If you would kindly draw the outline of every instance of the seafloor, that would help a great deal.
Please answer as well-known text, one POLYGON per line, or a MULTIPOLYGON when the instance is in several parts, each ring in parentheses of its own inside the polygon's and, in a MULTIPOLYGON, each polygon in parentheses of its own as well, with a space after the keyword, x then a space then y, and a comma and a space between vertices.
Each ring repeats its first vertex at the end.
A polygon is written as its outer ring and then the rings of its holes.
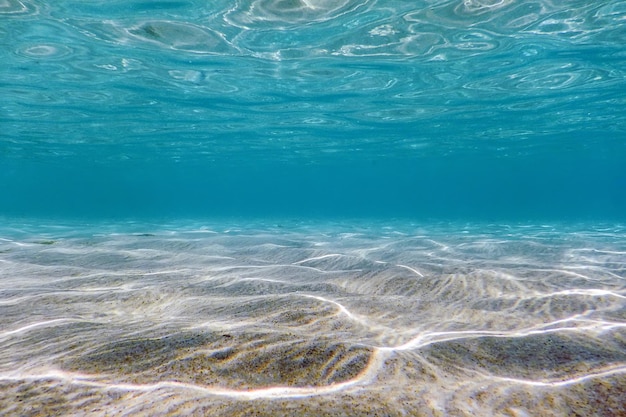
POLYGON ((626 228, 613 225, 444 225, 378 224, 374 226, 294 223, 286 224, 91 225, 47 225, 28 223, 2 227, 0 238, 0 415, 13 416, 83 415, 88 416, 234 416, 238 415, 361 416, 626 416, 626 228))

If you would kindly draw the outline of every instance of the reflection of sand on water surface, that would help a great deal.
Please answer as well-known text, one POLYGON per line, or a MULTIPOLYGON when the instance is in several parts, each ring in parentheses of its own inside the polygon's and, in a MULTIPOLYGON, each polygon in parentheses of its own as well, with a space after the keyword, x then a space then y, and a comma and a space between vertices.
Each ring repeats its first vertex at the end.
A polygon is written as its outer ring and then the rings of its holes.
POLYGON ((617 415, 626 413, 626 294, 623 282, 624 249, 617 240, 584 235, 562 242, 545 244, 528 229, 504 240, 477 235, 406 233, 283 229, 279 231, 125 234, 84 237, 8 238, 0 240, 2 285, 0 341, 0 407, 6 415, 44 415, 81 413, 87 415, 347 415, 617 415))

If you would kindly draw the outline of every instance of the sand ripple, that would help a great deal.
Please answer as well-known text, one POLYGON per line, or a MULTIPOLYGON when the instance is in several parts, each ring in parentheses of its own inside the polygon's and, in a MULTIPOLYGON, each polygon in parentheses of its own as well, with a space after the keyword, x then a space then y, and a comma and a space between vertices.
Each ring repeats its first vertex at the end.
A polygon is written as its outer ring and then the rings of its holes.
POLYGON ((87 415, 263 415, 543 415, 618 415, 626 413, 626 307, 624 230, 617 228, 558 229, 500 226, 420 228, 406 224, 377 229, 343 225, 294 225, 289 228, 252 225, 203 227, 191 225, 143 226, 144 232, 107 232, 107 227, 59 227, 49 230, 5 229, 0 242, 1 299, 0 407, 14 415, 82 414, 87 415))

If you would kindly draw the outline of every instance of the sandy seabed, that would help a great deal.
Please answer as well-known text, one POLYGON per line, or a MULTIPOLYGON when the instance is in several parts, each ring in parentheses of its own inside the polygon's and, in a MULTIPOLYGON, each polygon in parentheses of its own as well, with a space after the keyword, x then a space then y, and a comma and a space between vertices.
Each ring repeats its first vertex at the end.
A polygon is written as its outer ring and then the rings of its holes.
POLYGON ((234 416, 238 415, 363 416, 532 416, 626 416, 626 229, 614 226, 400 225, 293 224, 289 225, 217 225, 213 224, 85 226, 12 224, 0 231, 0 414, 10 416, 84 415, 89 416, 234 416))

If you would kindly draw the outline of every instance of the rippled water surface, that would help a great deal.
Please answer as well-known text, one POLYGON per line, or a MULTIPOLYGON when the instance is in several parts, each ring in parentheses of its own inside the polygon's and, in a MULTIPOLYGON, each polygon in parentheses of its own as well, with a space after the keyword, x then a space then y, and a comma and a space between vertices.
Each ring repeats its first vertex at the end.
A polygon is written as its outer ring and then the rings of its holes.
POLYGON ((405 0, 263 0, 241 1, 171 0, 0 0, 0 415, 175 416, 294 415, 409 416, 626 416, 626 5, 625 1, 405 0))
POLYGON ((136 216, 137 212, 161 215, 297 214, 449 217, 510 218, 546 217, 624 218, 626 180, 623 165, 626 154, 626 8, 622 1, 383 1, 269 0, 245 1, 42 1, 6 0, 0 3, 1 114, 2 202, 7 212, 19 215, 55 214, 136 216), (384 189, 381 198, 370 198, 384 189))

